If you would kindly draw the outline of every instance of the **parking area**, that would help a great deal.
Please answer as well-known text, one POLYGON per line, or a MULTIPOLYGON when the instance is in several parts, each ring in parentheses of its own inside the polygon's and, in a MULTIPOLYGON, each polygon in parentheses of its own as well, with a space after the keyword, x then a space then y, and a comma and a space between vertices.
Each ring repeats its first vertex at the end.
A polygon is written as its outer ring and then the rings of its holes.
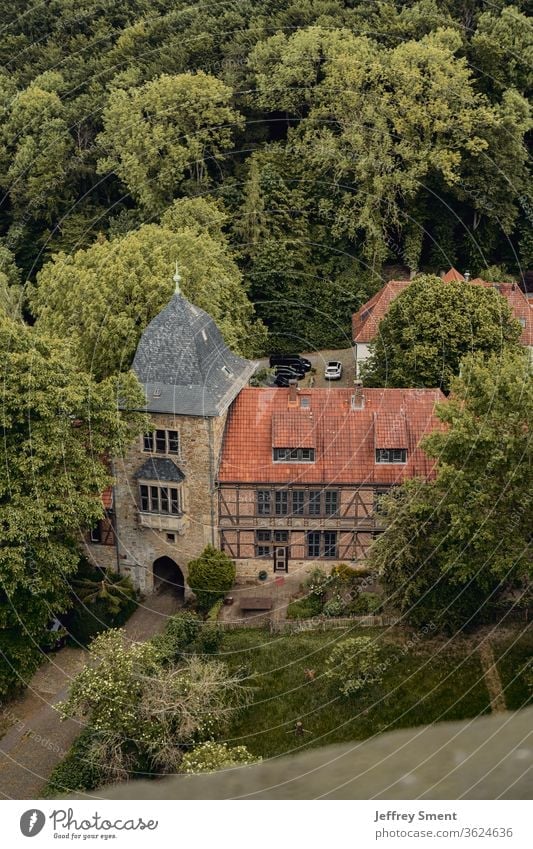
MULTIPOLYGON (((307 387, 311 385, 315 387, 339 386, 344 387, 351 387, 355 378, 355 351, 353 347, 335 350, 324 350, 316 352, 298 352, 304 357, 311 361, 314 372, 310 372, 304 379, 299 382, 299 386, 303 387, 307 387), (326 366, 329 361, 338 361, 342 363, 343 369, 341 380, 329 381, 325 380, 324 373, 326 366)), ((269 368, 269 358, 264 358, 260 361, 260 368, 269 368)))

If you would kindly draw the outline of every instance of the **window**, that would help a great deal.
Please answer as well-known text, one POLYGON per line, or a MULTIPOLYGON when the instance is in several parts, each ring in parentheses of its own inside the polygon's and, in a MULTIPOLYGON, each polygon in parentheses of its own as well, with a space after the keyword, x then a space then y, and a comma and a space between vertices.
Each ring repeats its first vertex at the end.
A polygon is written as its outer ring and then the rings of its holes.
POLYGON ((315 456, 314 448, 273 448, 273 460, 276 462, 314 462, 315 456))
POLYGON ((378 448, 376 451, 376 463, 406 463, 407 459, 407 449, 401 448, 403 449, 394 448, 396 449, 378 448))
POLYGON ((91 529, 90 536, 90 542, 95 544, 99 544, 102 542, 101 523, 99 522, 91 529))
POLYGON ((257 509, 258 515, 270 515, 271 509, 271 494, 269 490, 257 490, 257 509))
POLYGON ((307 557, 312 558, 336 558, 338 555, 337 540, 337 532, 333 531, 322 532, 314 531, 307 533, 307 557))
POLYGON ((179 515, 181 512, 181 506, 180 491, 178 487, 157 486, 141 484, 139 488, 140 490, 140 503, 142 512, 147 512, 179 515))
POLYGON ((277 543, 288 543, 288 530, 274 530, 274 541, 277 543))
POLYGON ((288 512, 288 491, 285 490, 275 491, 275 514, 279 516, 280 515, 286 515, 288 512))
POLYGON ((333 516, 337 514, 338 510, 338 495, 339 495, 338 491, 332 490, 325 490, 325 512, 327 516, 333 516))
POLYGON ((174 430, 167 430, 159 429, 152 432, 145 433, 143 439, 143 450, 150 453, 169 454, 179 454, 180 450, 179 435, 178 431, 174 430))
POLYGON ((311 491, 309 494, 309 515, 320 515, 321 509, 321 491, 311 491))
POLYGON ((292 490, 292 515, 304 515, 305 499, 305 490, 292 490))
POLYGON ((323 537, 324 535, 324 557, 337 557, 337 532, 325 531, 323 537))
POLYGON ((256 545, 255 552, 257 557, 268 557, 272 554, 270 545, 272 533, 270 530, 257 530, 256 535, 256 545))
POLYGON ((308 532, 307 537, 307 556, 311 558, 315 558, 320 557, 320 532, 308 532))
POLYGON ((310 407, 310 397, 308 396, 300 396, 300 408, 305 409, 311 408, 310 407))

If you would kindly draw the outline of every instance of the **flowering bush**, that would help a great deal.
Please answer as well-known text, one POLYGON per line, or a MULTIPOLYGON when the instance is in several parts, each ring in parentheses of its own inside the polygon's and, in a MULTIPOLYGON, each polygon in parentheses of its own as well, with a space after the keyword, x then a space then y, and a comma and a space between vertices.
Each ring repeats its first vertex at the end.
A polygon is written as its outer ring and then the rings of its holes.
POLYGON ((226 743, 217 743, 213 741, 208 741, 195 748, 183 756, 181 770, 186 773, 192 774, 196 773, 211 772, 236 766, 249 764, 259 761, 243 746, 228 748, 226 743))
POLYGON ((326 663, 327 668, 326 676, 337 684, 339 691, 346 696, 356 693, 371 683, 376 683, 382 680, 383 672, 380 663, 380 650, 373 639, 369 637, 355 637, 341 641, 332 651, 326 663))

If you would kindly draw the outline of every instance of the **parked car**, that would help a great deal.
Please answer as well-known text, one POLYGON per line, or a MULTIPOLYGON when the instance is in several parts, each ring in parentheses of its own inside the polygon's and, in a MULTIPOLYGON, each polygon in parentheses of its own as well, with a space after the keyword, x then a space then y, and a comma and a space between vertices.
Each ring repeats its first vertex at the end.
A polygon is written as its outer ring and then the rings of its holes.
POLYGON ((291 379, 292 380, 295 378, 287 376, 283 374, 277 374, 274 380, 274 385, 280 387, 288 387, 291 379))
POLYGON ((299 380, 303 379, 306 373, 301 370, 297 370, 296 368, 287 366, 278 366, 275 370, 275 374, 276 376, 280 374, 285 376, 299 380))
POLYGON ((324 375, 326 380, 339 380, 342 375, 342 363, 338 361, 331 361, 327 364, 324 375))
POLYGON ((293 366, 297 367, 307 373, 311 368, 311 363, 308 359, 304 358, 297 354, 274 354, 270 356, 270 367, 281 366, 293 366))

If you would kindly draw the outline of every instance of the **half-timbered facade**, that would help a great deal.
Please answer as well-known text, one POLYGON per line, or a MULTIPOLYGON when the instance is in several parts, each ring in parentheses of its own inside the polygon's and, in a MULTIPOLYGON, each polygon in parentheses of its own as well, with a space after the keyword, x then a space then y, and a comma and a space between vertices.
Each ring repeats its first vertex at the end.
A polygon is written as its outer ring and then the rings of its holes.
POLYGON ((384 529, 379 507, 380 496, 391 487, 412 476, 432 477, 433 466, 419 445, 423 436, 438 425, 434 415, 435 402, 444 398, 438 390, 365 389, 359 383, 352 389, 335 388, 299 390, 296 385, 287 389, 244 389, 231 407, 226 427, 218 477, 219 499, 219 531, 221 547, 236 560, 241 577, 252 577, 262 570, 281 572, 342 561, 362 562, 373 539, 384 529))

